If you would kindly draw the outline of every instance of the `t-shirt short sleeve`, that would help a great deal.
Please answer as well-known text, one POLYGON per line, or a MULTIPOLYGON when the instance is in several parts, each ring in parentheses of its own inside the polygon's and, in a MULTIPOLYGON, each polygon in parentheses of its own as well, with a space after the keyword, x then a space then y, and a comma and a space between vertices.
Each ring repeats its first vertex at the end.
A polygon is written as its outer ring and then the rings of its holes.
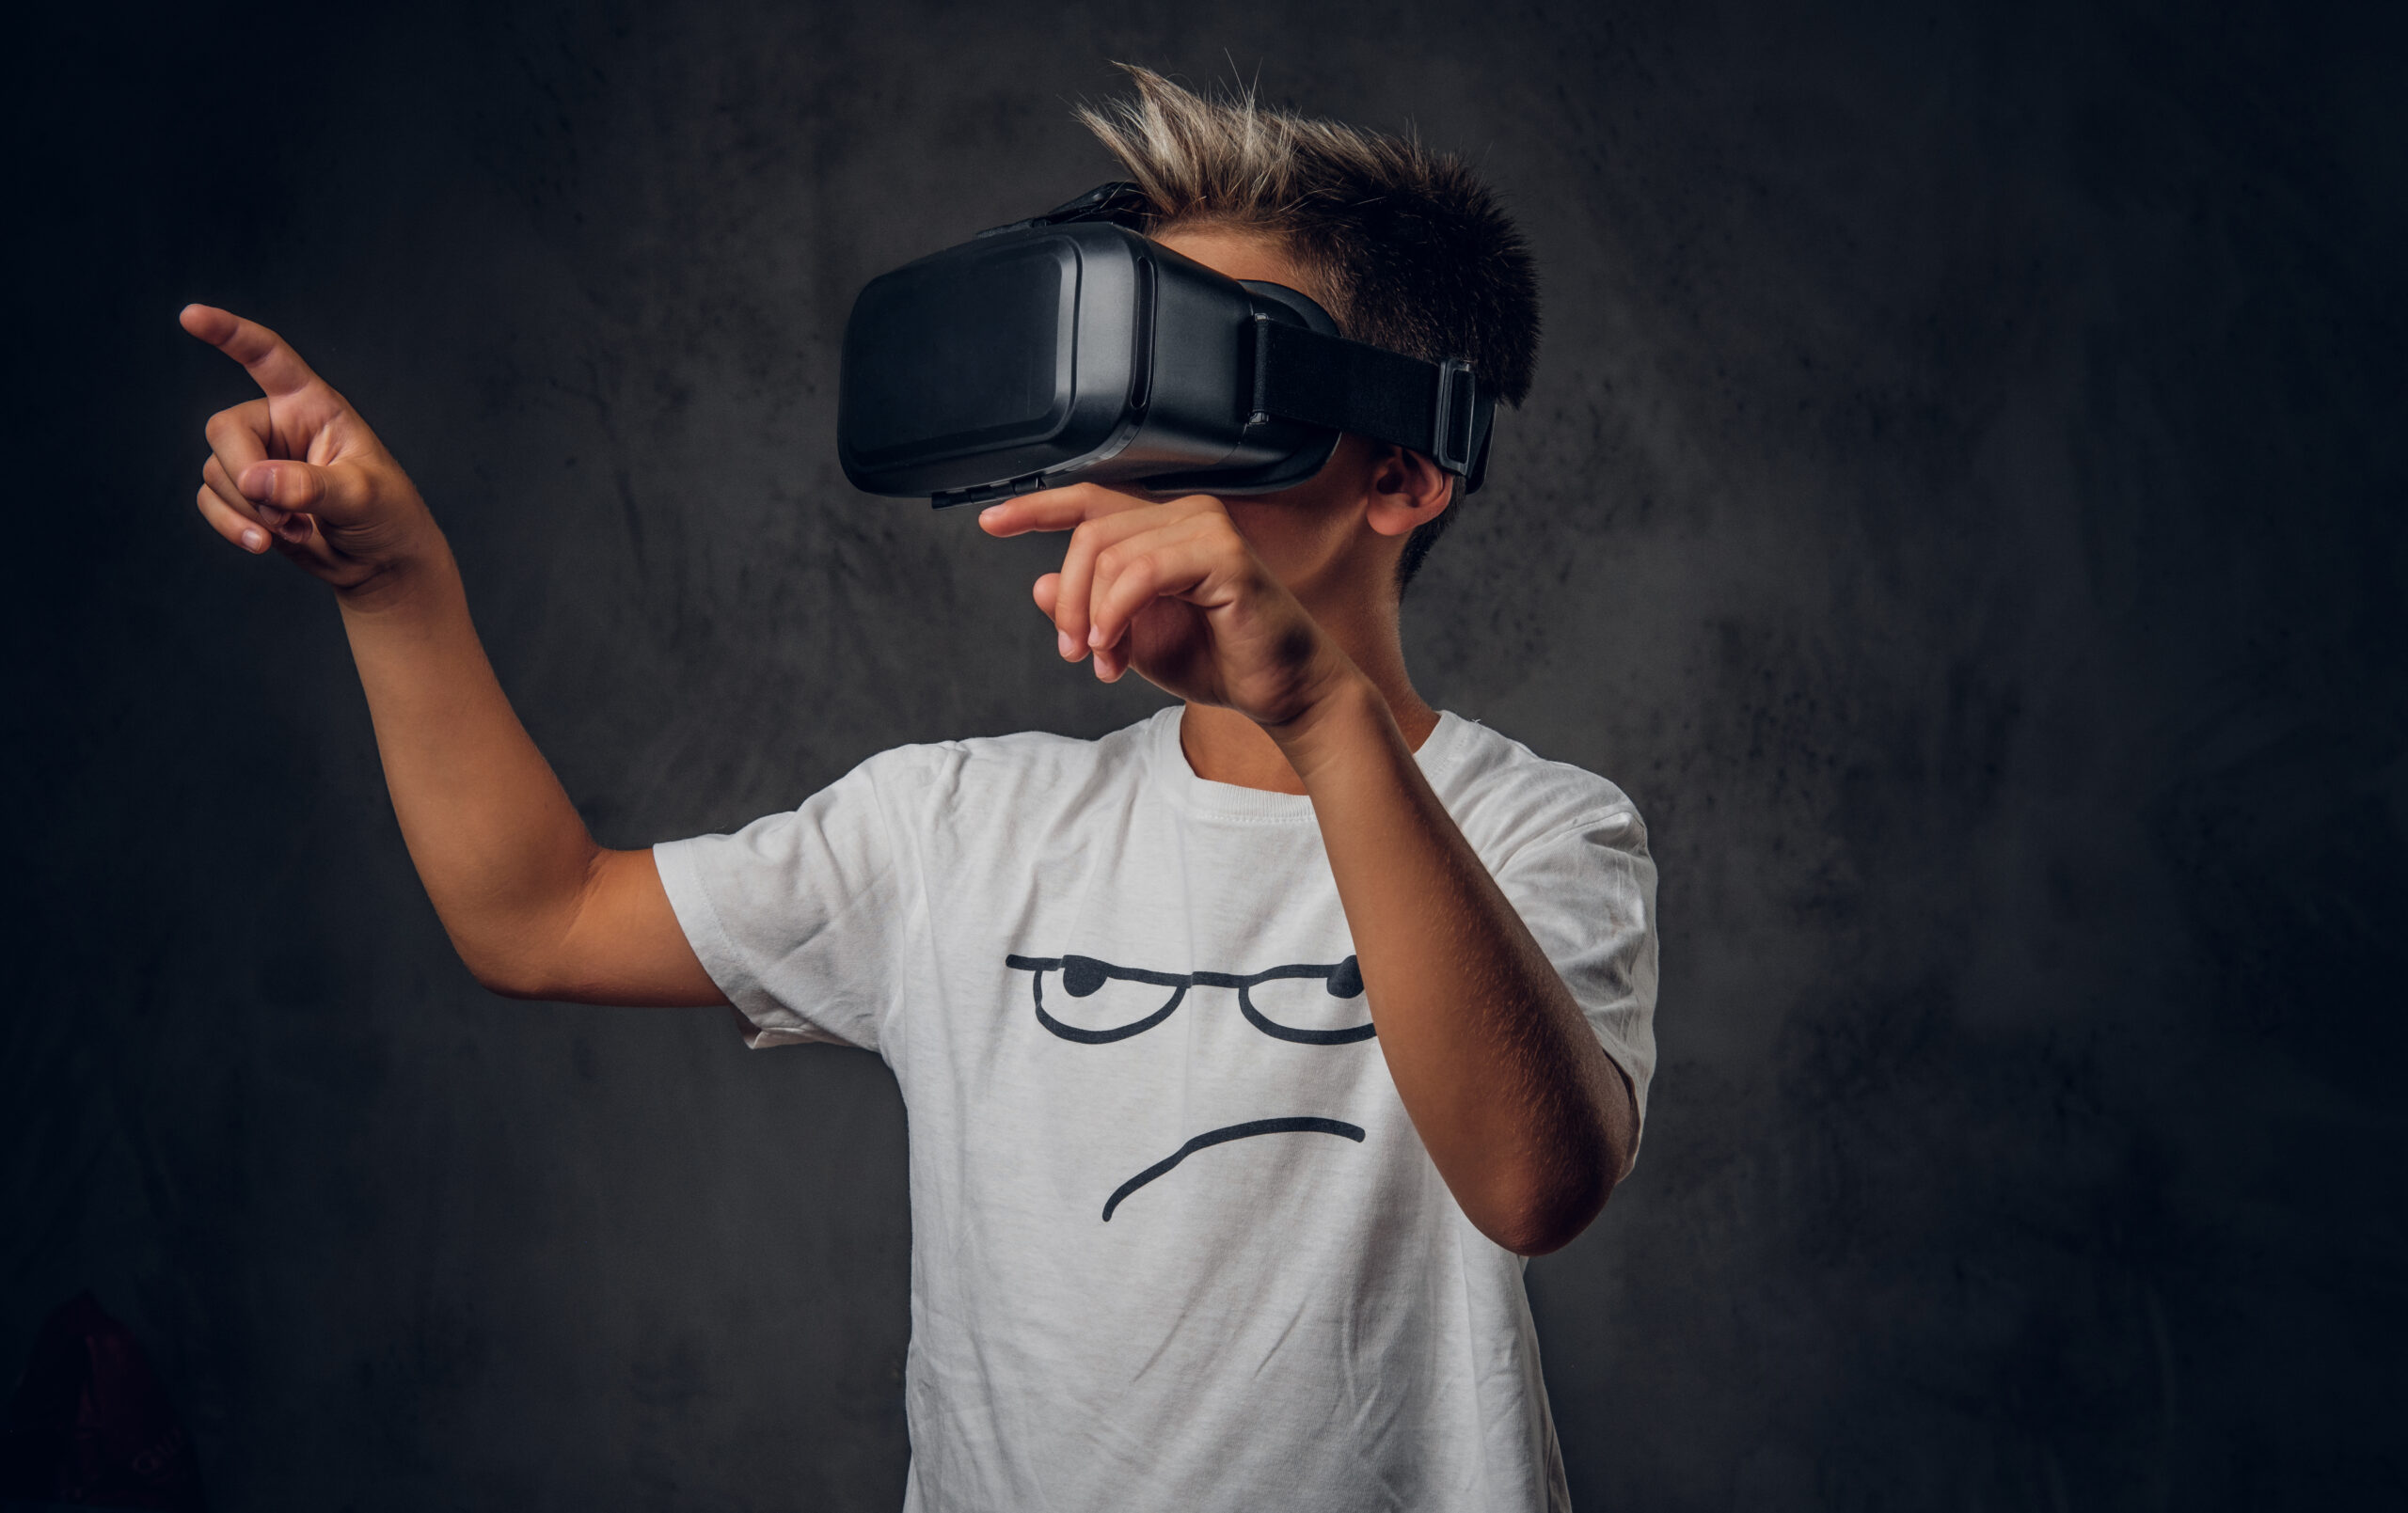
POLYGON ((1497 874, 1498 884, 1575 997, 1603 1048, 1628 1078, 1642 1127, 1656 1053, 1653 1027, 1658 968, 1655 910, 1656 875, 1640 817, 1625 805, 1577 821, 1520 848, 1497 874))
POLYGON ((894 1001, 898 963, 913 923, 904 852, 895 845, 874 757, 793 811, 763 817, 732 835, 709 835, 656 845, 655 859, 673 912, 706 972, 747 1019, 746 1041, 753 1047, 828 1041, 878 1051, 882 1025, 894 1001))

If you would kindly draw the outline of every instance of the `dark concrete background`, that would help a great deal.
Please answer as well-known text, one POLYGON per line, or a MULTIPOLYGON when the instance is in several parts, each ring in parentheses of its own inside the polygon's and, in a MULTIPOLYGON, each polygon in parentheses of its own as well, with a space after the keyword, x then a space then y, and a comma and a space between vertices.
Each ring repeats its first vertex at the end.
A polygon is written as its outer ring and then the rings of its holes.
POLYGON ((17 34, 9 104, 10 823, 0 1215, 0 1379, 52 1303, 88 1284, 145 1337, 189 1419, 220 1508, 894 1508, 900 1493, 906 1246, 902 1113, 883 1068, 856 1052, 745 1053, 719 1015, 513 1005, 483 995, 451 956, 396 838, 332 607, 314 583, 222 546, 190 511, 203 418, 246 387, 172 323, 196 297, 279 326, 383 431, 452 531, 502 679, 602 839, 623 845, 742 823, 893 743, 1034 726, 1100 733, 1152 704, 1060 668, 1024 593, 1047 548, 983 541, 968 517, 851 495, 832 464, 832 338, 867 276, 1108 176, 1066 111, 1124 56, 1431 139, 1469 152, 1517 204, 1543 260, 1549 328, 1533 402, 1503 424, 1494 478, 1412 596, 1410 649, 1437 701, 1622 781, 1649 814, 1663 870, 1663 1064, 1642 1168, 1590 1236, 1529 1271, 1576 1496, 1589 1508, 2329 1508, 2402 1496, 2403 1221, 2403 465, 2408 155, 2399 7, 1640 5, 487 5, 392 15, 59 7, 17 34))

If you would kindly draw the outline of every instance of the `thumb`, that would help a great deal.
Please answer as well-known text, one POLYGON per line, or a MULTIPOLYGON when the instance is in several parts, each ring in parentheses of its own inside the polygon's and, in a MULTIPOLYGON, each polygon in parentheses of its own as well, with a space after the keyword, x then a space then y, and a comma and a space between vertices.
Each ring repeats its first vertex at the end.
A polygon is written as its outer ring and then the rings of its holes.
POLYGON ((264 460, 246 468, 237 485, 247 499, 289 512, 312 514, 330 526, 357 524, 369 515, 372 503, 372 486, 364 470, 349 460, 323 465, 290 460, 264 460))

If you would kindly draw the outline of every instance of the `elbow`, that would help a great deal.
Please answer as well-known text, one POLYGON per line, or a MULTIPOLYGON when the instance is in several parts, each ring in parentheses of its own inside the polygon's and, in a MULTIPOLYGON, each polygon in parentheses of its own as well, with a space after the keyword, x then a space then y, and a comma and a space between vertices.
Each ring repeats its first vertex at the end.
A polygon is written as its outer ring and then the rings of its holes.
POLYGON ((1499 1245, 1528 1258, 1561 1250, 1581 1235, 1601 1214, 1614 1188, 1630 1169, 1636 1155, 1637 1123, 1627 1080, 1618 1070, 1614 1082, 1593 1106, 1594 1116, 1572 1120, 1552 1141, 1515 1162, 1498 1186, 1496 1226, 1480 1225, 1499 1245))
POLYGON ((1475 1222, 1496 1244, 1519 1255, 1530 1258, 1558 1252, 1580 1236, 1602 1212, 1613 1188, 1617 1167, 1603 1159, 1551 1162, 1546 1170, 1526 1174, 1507 1184, 1488 1214, 1475 1222))
POLYGON ((436 897, 437 913, 459 958, 481 986, 499 997, 520 1001, 550 1001, 579 998, 581 987, 589 985, 578 971, 578 928, 604 878, 605 866, 615 854, 593 846, 587 840, 588 854, 578 870, 555 872, 548 887, 498 888, 450 901, 436 897))
POLYGON ((519 1001, 540 1001, 552 997, 542 980, 512 964, 483 964, 464 958, 475 981, 487 991, 499 997, 519 1001))
POLYGON ((1488 1237, 1517 1255, 1551 1255, 1579 1237, 1607 1207, 1607 1199, 1614 1190, 1610 1180, 1597 1178, 1585 1184, 1569 1184, 1502 1212, 1497 1229, 1488 1229, 1488 1237))
POLYGON ((498 997, 523 1001, 539 1001, 559 997, 536 978, 502 972, 475 971, 472 968, 472 974, 481 986, 498 997))
POLYGON ((545 1001, 559 997, 561 985, 556 975, 531 954, 500 948, 492 943, 464 941, 454 937, 455 952, 473 978, 483 989, 499 997, 520 1001, 545 1001))
POLYGON ((557 1001, 575 993, 578 978, 570 968, 575 959, 571 937, 583 902, 580 895, 565 895, 547 901, 502 906, 487 900, 474 909, 438 907, 438 914, 459 959, 481 986, 499 997, 521 1001, 557 1001))

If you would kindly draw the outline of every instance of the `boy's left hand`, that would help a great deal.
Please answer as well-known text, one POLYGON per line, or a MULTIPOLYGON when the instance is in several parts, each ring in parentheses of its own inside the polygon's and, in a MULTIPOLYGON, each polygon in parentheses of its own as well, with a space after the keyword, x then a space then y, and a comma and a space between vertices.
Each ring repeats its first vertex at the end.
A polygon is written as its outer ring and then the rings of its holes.
POLYGON ((1090 483, 1022 496, 989 507, 981 514, 980 527, 996 537, 1069 529, 1071 539, 1060 571, 1041 576, 1033 587, 1036 604, 1055 624, 1059 653, 1072 663, 1092 653, 1097 676, 1110 683, 1131 669, 1181 699, 1233 708, 1267 727, 1283 727, 1310 710, 1321 696, 1354 671, 1352 661, 1254 553, 1219 499, 1201 494, 1159 502, 1090 483))
MULTIPOLYGON (((1239 711, 1268 729, 1309 796, 1360 969, 1383 1058, 1423 1144, 1465 1216, 1495 1243, 1525 1255, 1564 1245, 1594 1218, 1629 1159, 1638 1126, 1631 1088, 1589 1027, 1580 1005, 1429 783, 1381 692, 1278 576, 1277 514, 1259 531, 1272 561, 1251 545, 1219 498, 1200 495, 1161 501, 1092 484, 1022 496, 987 509, 980 525, 997 537, 1047 529, 1072 533, 1061 569, 1035 584, 1037 605, 1054 623, 1066 660, 1094 654, 1098 676, 1114 681, 1131 667, 1175 696, 1239 711)), ((1443 500, 1443 479, 1424 460, 1418 488, 1381 489, 1386 526, 1405 529, 1443 500)))

